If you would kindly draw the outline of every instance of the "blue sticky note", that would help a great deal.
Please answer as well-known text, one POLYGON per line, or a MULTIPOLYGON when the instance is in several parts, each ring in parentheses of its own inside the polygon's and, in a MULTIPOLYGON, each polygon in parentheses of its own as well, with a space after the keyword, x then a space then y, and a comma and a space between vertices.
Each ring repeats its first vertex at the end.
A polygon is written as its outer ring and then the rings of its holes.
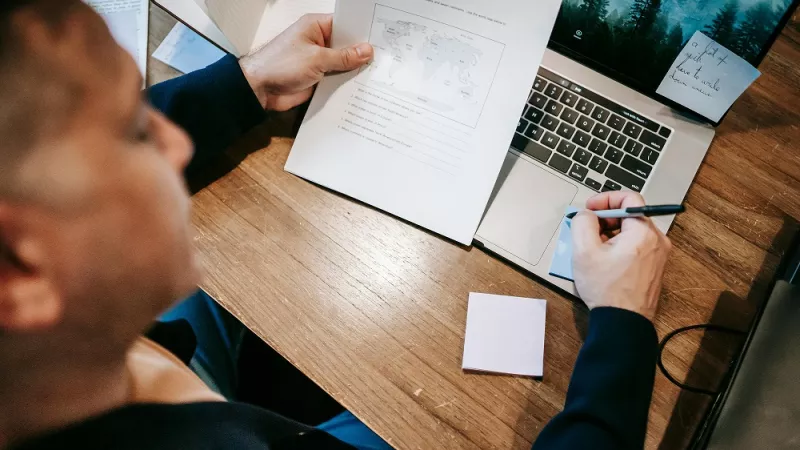
POLYGON ((570 281, 574 281, 573 275, 572 260, 573 249, 572 242, 571 224, 572 220, 566 218, 566 214, 579 211, 576 207, 568 206, 565 212, 565 216, 562 220, 559 230, 557 245, 553 257, 549 271, 550 275, 570 281))

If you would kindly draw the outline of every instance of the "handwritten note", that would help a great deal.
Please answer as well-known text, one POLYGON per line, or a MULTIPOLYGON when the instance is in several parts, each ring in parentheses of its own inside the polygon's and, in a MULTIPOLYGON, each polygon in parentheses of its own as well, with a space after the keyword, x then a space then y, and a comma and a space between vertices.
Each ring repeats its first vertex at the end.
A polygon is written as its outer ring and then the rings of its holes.
POLYGON ((188 73, 204 68, 225 56, 224 52, 184 25, 178 22, 152 56, 157 59, 184 73, 188 73))
POLYGON ((699 31, 697 31, 688 42, 671 67, 657 90, 658 93, 682 105, 715 122, 719 121, 741 94, 760 76, 760 72, 746 61, 731 51, 699 31))

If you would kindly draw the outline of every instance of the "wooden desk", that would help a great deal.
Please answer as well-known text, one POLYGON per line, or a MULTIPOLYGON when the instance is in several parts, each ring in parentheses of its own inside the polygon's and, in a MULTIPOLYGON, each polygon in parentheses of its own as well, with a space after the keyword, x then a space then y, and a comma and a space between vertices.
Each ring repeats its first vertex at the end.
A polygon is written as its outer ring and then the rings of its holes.
MULTIPOLYGON (((398 449, 493 448, 528 448, 546 422, 562 408, 572 368, 587 324, 587 312, 570 299, 477 249, 458 247, 411 225, 289 175, 282 170, 293 139, 280 135, 280 117, 272 127, 258 131, 229 154, 232 160, 245 156, 249 148, 264 148, 248 155, 234 170, 195 196, 193 222, 197 229, 196 244, 207 272, 205 288, 263 339, 398 449), (472 291, 549 299, 544 381, 516 377, 466 374, 460 369, 468 292, 472 291)), ((800 112, 800 23, 795 16, 762 65, 763 77, 742 97, 724 123, 687 199, 688 212, 677 220, 670 234, 675 248, 670 260, 656 326, 660 336, 685 325, 710 322, 746 329, 800 220, 800 112)), ((682 392, 659 374, 656 379, 646 448, 684 449, 710 401, 705 396, 682 392)), ((714 389, 738 343, 724 337, 690 333, 672 342, 664 354, 665 366, 679 378, 714 389)), ((154 7, 151 29, 151 51, 174 23, 154 7)), ((151 81, 174 76, 156 61, 151 61, 151 81)))

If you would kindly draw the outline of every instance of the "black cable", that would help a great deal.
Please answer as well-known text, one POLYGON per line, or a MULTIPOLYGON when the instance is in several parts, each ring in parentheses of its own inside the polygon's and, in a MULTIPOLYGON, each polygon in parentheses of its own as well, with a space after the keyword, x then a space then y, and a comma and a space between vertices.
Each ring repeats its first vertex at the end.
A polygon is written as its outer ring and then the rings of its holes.
POLYGON ((743 331, 728 327, 710 324, 705 324, 693 325, 674 330, 663 338, 659 345, 658 359, 657 363, 659 368, 665 377, 671 382, 682 389, 692 392, 711 396, 715 396, 720 393, 702 388, 694 387, 678 381, 673 375, 668 372, 663 363, 663 351, 668 342, 677 335, 696 329, 704 329, 710 331, 715 331, 737 335, 746 335, 747 333, 743 331))

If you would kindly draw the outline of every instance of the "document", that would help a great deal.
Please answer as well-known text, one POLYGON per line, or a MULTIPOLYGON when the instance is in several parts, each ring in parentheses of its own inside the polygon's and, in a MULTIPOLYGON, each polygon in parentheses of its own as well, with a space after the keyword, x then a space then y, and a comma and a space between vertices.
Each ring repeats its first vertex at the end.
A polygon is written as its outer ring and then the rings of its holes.
POLYGON ((760 72, 749 63, 731 51, 697 30, 683 49, 658 88, 656 92, 686 107, 713 121, 718 122, 747 88, 760 76, 760 72))
POLYGON ((147 45, 148 41, 149 7, 149 0, 89 0, 88 3, 103 17, 116 41, 134 57, 142 75, 146 75, 146 68, 148 53, 147 45))
POLYGON ((474 293, 470 293, 469 298, 462 368, 466 370, 472 370, 528 376, 541 377, 543 373, 546 309, 546 301, 533 299, 474 293))
POLYGON ((335 49, 367 41, 375 48, 374 62, 358 71, 328 76, 320 83, 286 164, 286 171, 350 196, 466 245, 471 243, 500 170, 542 58, 560 6, 560 0, 541 0, 536 2, 468 0, 339 0, 334 20, 332 45, 335 49))
POLYGON ((207 67, 225 56, 225 52, 215 46, 181 23, 177 23, 153 54, 153 57, 184 73, 189 73, 207 67))

